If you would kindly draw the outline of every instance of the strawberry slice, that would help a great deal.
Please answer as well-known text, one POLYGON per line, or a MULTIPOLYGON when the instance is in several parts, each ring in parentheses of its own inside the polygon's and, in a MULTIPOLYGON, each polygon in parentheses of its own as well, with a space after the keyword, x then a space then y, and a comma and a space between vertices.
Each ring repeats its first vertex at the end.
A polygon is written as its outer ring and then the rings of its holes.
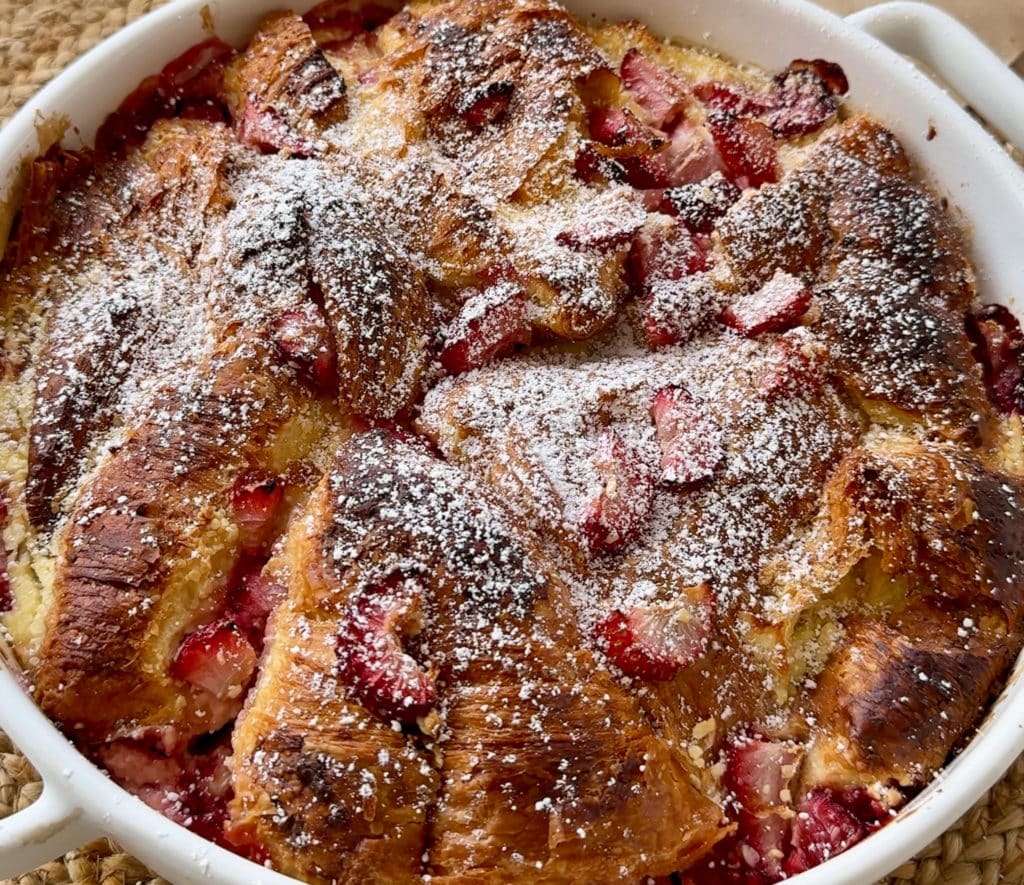
POLYGON ((470 128, 478 129, 498 123, 507 115, 508 108, 515 90, 515 84, 508 79, 489 83, 467 92, 456 105, 456 110, 470 128))
POLYGON ((337 364, 337 354, 335 340, 323 309, 311 300, 296 307, 283 310, 272 323, 271 336, 277 352, 283 361, 295 368, 301 380, 315 392, 328 396, 335 395, 338 387, 337 364))
POLYGON ((792 742, 771 741, 756 737, 738 737, 731 740, 725 751, 726 767, 722 782, 737 804, 745 810, 754 814, 759 814, 773 811, 792 802, 789 789, 802 756, 802 751, 792 742))
POLYGON ((473 295, 463 305, 458 315, 445 332, 445 343, 440 356, 441 365, 452 375, 471 370, 512 352, 516 346, 528 344, 531 339, 531 328, 527 315, 525 294, 516 284, 500 283, 473 295))
POLYGON ((297 158, 308 158, 318 153, 317 146, 310 140, 298 134, 276 108, 262 101, 254 93, 249 93, 236 127, 236 137, 241 144, 251 146, 264 153, 273 153, 284 151, 297 158))
POLYGON ((269 615, 283 600, 287 594, 287 588, 279 582, 263 575, 263 559, 247 560, 238 568, 230 586, 225 616, 234 622, 245 635, 257 653, 262 652, 269 615))
POLYGON ((272 538, 277 521, 284 494, 284 483, 282 479, 264 470, 249 470, 239 476, 232 487, 230 494, 233 517, 238 528, 241 548, 248 555, 258 555, 272 538))
POLYGON ((599 646, 615 666, 628 676, 653 681, 667 680, 702 656, 706 651, 711 629, 712 603, 707 584, 688 589, 672 602, 629 607, 626 611, 615 610, 598 623, 596 631, 599 646))
POLYGON ((777 270, 773 277, 762 285, 756 292, 743 296, 724 311, 721 317, 723 323, 746 337, 751 338, 770 332, 780 332, 795 326, 811 305, 811 291, 801 280, 781 270, 777 270))
POLYGON ((651 167, 654 171, 658 187, 675 187, 698 183, 725 169, 724 162, 708 130, 683 119, 673 129, 668 145, 663 151, 651 158, 651 167))
POLYGON ((574 166, 575 177, 586 184, 605 183, 620 183, 626 181, 627 175, 625 167, 613 157, 602 152, 594 142, 584 142, 575 159, 574 166))
POLYGON ((653 483, 651 473, 639 452, 629 446, 614 431, 605 431, 598 441, 593 460, 601 482, 600 491, 589 500, 581 513, 579 525, 589 550, 592 555, 619 551, 633 541, 645 527, 653 499, 653 483))
POLYGON ((821 387, 824 381, 824 360, 820 346, 802 329, 798 328, 786 333, 773 341, 764 367, 758 372, 755 383, 758 393, 767 400, 789 395, 797 396, 812 393, 821 387))
POLYGON ((715 224, 741 196, 741 191, 720 172, 716 172, 698 182, 682 185, 666 189, 658 207, 659 211, 676 217, 691 233, 710 234, 714 228, 715 224))
POLYGON ((814 867, 843 852, 883 824, 885 812, 876 802, 877 814, 872 813, 869 805, 863 801, 866 794, 864 790, 853 791, 849 794, 827 787, 820 787, 808 793, 798 807, 792 830, 792 851, 786 858, 783 866, 786 873, 792 875, 814 867), (868 820, 861 819, 855 809, 867 814, 868 820))
POLYGON ((337 639, 336 649, 341 680, 366 708, 385 719, 411 724, 428 713, 436 704, 437 696, 434 677, 403 649, 401 638, 416 636, 422 628, 422 589, 414 580, 395 575, 380 584, 370 585, 355 599, 342 623, 337 639))
POLYGON ((713 110, 728 112, 740 116, 757 117, 775 108, 776 100, 773 95, 755 92, 718 81, 705 81, 692 86, 692 93, 706 107, 713 110))
POLYGON ((678 280, 709 269, 708 254, 702 247, 699 241, 690 234, 683 225, 676 222, 664 223, 665 219, 658 219, 644 225, 633 241, 627 261, 627 266, 635 294, 641 296, 649 293, 657 282, 678 280))
POLYGON ((627 267, 633 291, 639 302, 641 321, 644 338, 649 347, 656 348, 688 340, 706 319, 707 308, 705 286, 696 277, 708 269, 708 254, 700 240, 692 236, 682 224, 662 218, 656 222, 650 222, 636 235, 627 259, 627 267))
POLYGON ((625 54, 620 67, 620 74, 623 84, 643 110, 648 124, 668 132, 685 111, 688 95, 686 85, 677 77, 664 68, 651 62, 637 48, 632 48, 625 54))
POLYGON ((732 112, 715 111, 707 115, 706 123, 731 180, 740 188, 751 187, 757 188, 766 183, 778 181, 779 172, 773 135, 769 127, 760 121, 738 116, 732 112))
POLYGON ((793 814, 790 788, 801 760, 802 750, 790 742, 770 741, 755 737, 738 737, 730 740, 724 751, 725 770, 723 776, 723 786, 727 795, 727 805, 738 823, 735 832, 717 845, 709 862, 702 864, 694 874, 695 885, 722 883, 730 885, 770 885, 784 878, 783 861, 790 848, 790 820, 793 814))
POLYGON ((691 484, 710 477, 725 455, 721 429, 702 403, 681 386, 667 386, 658 391, 653 398, 650 410, 655 426, 656 438, 662 452, 660 465, 662 482, 673 484, 691 484))
POLYGON ((611 108, 599 107, 591 110, 588 115, 588 126, 592 138, 600 144, 614 148, 623 148, 638 152, 653 152, 663 147, 666 142, 664 135, 643 123, 627 108, 611 108))
POLYGON ((170 673, 174 678, 184 680, 222 700, 237 699, 248 686, 254 673, 257 660, 255 650, 235 624, 228 619, 221 619, 197 629, 183 639, 171 664, 170 673))
POLYGON ((971 312, 967 318, 967 333, 973 343, 975 356, 983 367, 984 378, 991 400, 1005 415, 1024 412, 1024 335, 1017 320, 1006 307, 996 304, 989 304, 971 312))
POLYGON ((763 115, 764 122, 770 127, 776 136, 785 138, 806 135, 816 132, 835 116, 843 96, 850 90, 847 79, 840 65, 820 59, 810 61, 794 60, 785 71, 777 75, 774 79, 776 106, 763 115))

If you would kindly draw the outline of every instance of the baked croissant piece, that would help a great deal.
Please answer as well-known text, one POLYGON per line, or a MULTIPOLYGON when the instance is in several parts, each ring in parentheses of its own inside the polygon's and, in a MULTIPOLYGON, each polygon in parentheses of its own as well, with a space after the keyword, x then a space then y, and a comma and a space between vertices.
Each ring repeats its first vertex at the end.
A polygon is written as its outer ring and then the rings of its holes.
POLYGON ((149 78, 101 126, 92 151, 52 150, 31 165, 23 206, 0 267, 4 327, 0 409, 0 512, 3 518, 2 622, 40 705, 110 776, 173 820, 232 850, 307 882, 634 882, 671 877, 692 885, 769 885, 826 861, 884 825, 970 739, 1023 643, 1024 334, 1008 309, 979 303, 960 232, 890 131, 841 105, 850 85, 836 64, 799 58, 774 76, 656 38, 639 24, 579 21, 551 0, 425 0, 408 4, 329 0, 304 15, 274 11, 239 50, 211 36, 149 78))

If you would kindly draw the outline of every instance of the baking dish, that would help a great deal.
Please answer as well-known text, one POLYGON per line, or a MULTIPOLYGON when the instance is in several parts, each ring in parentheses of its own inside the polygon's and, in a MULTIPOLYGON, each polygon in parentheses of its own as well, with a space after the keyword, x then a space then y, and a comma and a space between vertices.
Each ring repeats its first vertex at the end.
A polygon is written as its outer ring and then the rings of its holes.
MULTIPOLYGON (((973 235, 983 299, 1014 305, 1015 290, 1024 286, 1024 264, 1016 245, 1024 215, 1024 177, 992 140, 919 72, 851 25, 802 3, 738 0, 679 9, 667 1, 630 7, 613 0, 571 4, 577 13, 640 18, 659 32, 713 45, 732 56, 777 69, 795 56, 824 56, 842 63, 853 84, 852 100, 893 128, 956 208, 973 235)), ((159 873, 176 882, 282 882, 291 881, 246 862, 179 828, 128 795, 82 758, 22 693, 12 673, 0 672, 0 724, 28 754, 46 781, 42 800, 0 825, 0 876, 25 870, 101 832, 109 833, 159 873)), ((24 109, 0 137, 0 162, 7 173, 8 206, 16 204, 16 178, 23 161, 45 148, 63 121, 68 143, 88 139, 101 119, 141 78, 203 37, 212 20, 220 36, 238 43, 250 33, 260 15, 277 4, 273 2, 201 4, 194 0, 172 4, 118 35, 71 68, 24 109)), ((1024 748, 1024 691, 1015 677, 969 749, 892 825, 837 859, 804 875, 800 882, 865 882, 892 868, 949 825, 1024 748)), ((952 23, 926 7, 898 3, 857 16, 856 22, 925 58, 957 83, 960 92, 986 113, 1008 138, 1024 141, 1012 109, 1021 105, 1012 90, 1024 91, 998 63, 952 23)))

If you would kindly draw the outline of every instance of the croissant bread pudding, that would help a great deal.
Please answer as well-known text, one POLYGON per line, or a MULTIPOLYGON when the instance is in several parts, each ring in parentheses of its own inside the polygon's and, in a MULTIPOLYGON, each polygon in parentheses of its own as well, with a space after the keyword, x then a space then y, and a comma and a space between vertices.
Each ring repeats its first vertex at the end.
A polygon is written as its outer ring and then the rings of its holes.
POLYGON ((213 841, 305 882, 589 882, 774 883, 825 861, 882 827, 974 733, 1024 637, 1023 334, 1007 309, 978 303, 963 240, 946 205, 924 190, 894 135, 844 104, 846 76, 827 60, 796 60, 774 76, 659 39, 637 24, 577 20, 551 0, 428 0, 403 7, 331 1, 305 15, 269 14, 244 49, 209 38, 148 79, 105 121, 91 150, 52 149, 35 162, 3 263, 2 467, 5 629, 35 699, 88 756, 147 803, 213 841))

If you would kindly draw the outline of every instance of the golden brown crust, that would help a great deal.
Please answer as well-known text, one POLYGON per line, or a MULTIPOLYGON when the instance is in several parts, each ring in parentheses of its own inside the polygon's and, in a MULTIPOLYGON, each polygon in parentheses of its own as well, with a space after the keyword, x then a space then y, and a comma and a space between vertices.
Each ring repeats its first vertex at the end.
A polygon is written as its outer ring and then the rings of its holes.
POLYGON ((229 339, 209 367, 209 378, 191 390, 166 392, 153 405, 151 418, 130 433, 90 479, 76 501, 63 542, 66 552, 59 564, 35 685, 42 708, 89 744, 149 726, 174 726, 182 737, 211 730, 209 702, 198 692, 171 677, 168 667, 181 636, 217 608, 227 574, 239 552, 237 532, 225 525, 231 485, 239 471, 261 462, 272 434, 297 411, 302 394, 270 374, 265 351, 251 341, 229 339), (194 561, 193 545, 205 546, 199 565, 194 561))
POLYGON ((974 296, 973 279, 948 216, 914 180, 904 154, 887 130, 865 117, 853 117, 823 139, 806 162, 777 185, 767 185, 741 201, 725 217, 719 231, 726 258, 735 274, 757 286, 780 268, 813 284, 821 319, 814 326, 825 342, 834 371, 864 400, 889 404, 912 420, 921 421, 948 437, 974 443, 991 435, 994 418, 964 328, 964 314, 974 296))
MULTIPOLYGON (((467 483, 459 473, 412 446, 378 431, 348 441, 324 482, 330 493, 329 508, 315 509, 312 521, 298 523, 320 554, 314 561, 292 558, 289 566, 305 571, 305 602, 342 627, 363 587, 399 571, 425 587, 426 626, 417 639, 440 689, 435 728, 440 785, 431 807, 429 836, 423 845, 427 873, 443 881, 497 881, 528 872, 535 882, 603 881, 669 873, 705 851, 719 835, 719 809, 690 785, 687 771, 671 749, 653 734, 636 705, 582 647, 565 611, 559 590, 489 496, 467 483)), ((344 855, 317 875, 349 875, 344 855)), ((294 692, 287 695, 291 715, 301 722, 312 711, 290 706, 294 692)), ((258 694, 246 720, 274 699, 258 694)), ((393 809, 383 806, 381 822, 388 833, 393 809)), ((370 726, 362 738, 374 746, 379 732, 370 726)), ((285 806, 282 818, 290 819, 295 807, 285 806)), ((287 633, 274 641, 287 644, 287 633)))
POLYGON ((347 115, 346 84, 324 55, 305 22, 295 13, 278 11, 264 18, 246 50, 230 65, 225 74, 224 85, 232 115, 237 120, 244 118, 247 105, 254 110, 270 109, 295 132, 306 137, 316 137, 330 124, 343 120, 347 115))

